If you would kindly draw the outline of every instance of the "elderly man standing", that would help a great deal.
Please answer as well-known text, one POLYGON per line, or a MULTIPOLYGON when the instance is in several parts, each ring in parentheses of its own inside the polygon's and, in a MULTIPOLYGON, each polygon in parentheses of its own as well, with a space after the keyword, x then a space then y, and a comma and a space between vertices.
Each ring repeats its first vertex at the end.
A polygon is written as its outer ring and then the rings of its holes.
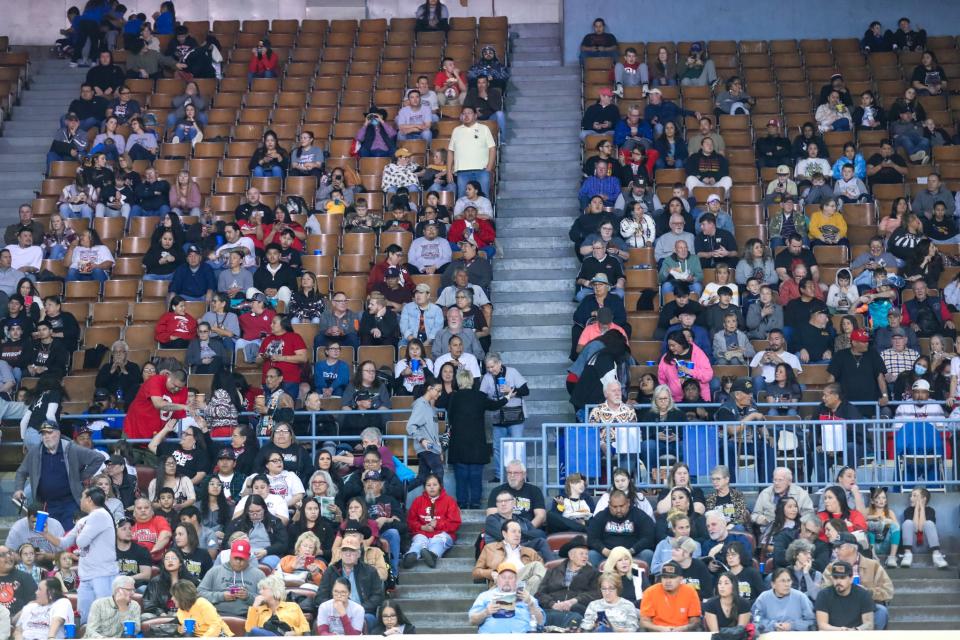
POLYGON ((61 438, 60 428, 56 423, 45 422, 40 425, 41 444, 29 447, 16 473, 14 499, 25 500, 24 488, 29 477, 32 496, 46 504, 46 510, 50 516, 59 521, 67 531, 73 528, 73 516, 79 509, 82 491, 82 483, 95 475, 103 463, 103 457, 99 452, 81 447, 69 440, 61 438))
POLYGON ((682 569, 678 563, 672 560, 665 563, 661 570, 661 581, 645 590, 642 597, 640 613, 642 626, 646 631, 661 632, 678 632, 699 630, 702 614, 699 594, 693 587, 684 583, 682 569))
POLYGON ((464 106, 461 111, 461 125, 453 130, 448 146, 447 169, 447 179, 450 184, 457 182, 457 196, 463 196, 468 182, 475 180, 479 182, 483 193, 490 193, 490 177, 496 163, 497 152, 496 143, 488 126, 478 123, 476 109, 470 106, 464 106))
POLYGON ((565 560, 548 570, 536 595, 538 602, 546 612, 546 625, 568 628, 572 623, 580 624, 589 602, 599 599, 599 571, 588 563, 589 546, 585 537, 580 534, 561 547, 560 554, 565 560))
POLYGON ((498 566, 494 579, 495 586, 478 595, 468 613, 470 624, 478 626, 478 633, 524 633, 536 630, 537 626, 545 623, 545 614, 529 589, 518 589, 517 567, 510 562, 505 561, 498 566))
POLYGON ((112 583, 118 572, 116 549, 116 529, 112 515, 106 508, 106 496, 101 489, 95 487, 84 490, 80 502, 80 509, 86 514, 67 535, 57 538, 48 532, 44 532, 45 538, 52 544, 65 549, 76 546, 79 557, 78 572, 80 579, 77 595, 81 622, 86 622, 91 607, 96 599, 110 596, 112 592, 112 583))
POLYGON ((894 598, 894 585, 881 563, 860 553, 860 546, 855 536, 850 533, 841 533, 834 545, 836 562, 828 565, 823 573, 823 588, 834 586, 833 569, 836 564, 842 562, 848 563, 853 569, 855 576, 859 577, 859 585, 870 593, 875 605, 874 627, 879 630, 887 628, 888 614, 885 604, 894 598))

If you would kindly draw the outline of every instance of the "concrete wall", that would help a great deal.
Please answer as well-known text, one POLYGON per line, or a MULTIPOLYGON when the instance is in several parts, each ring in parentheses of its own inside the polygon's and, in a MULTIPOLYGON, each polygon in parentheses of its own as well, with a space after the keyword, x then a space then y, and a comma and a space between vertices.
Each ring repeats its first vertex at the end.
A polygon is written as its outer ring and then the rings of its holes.
MULTIPOLYGON (((560 21, 561 0, 536 0, 531 2, 523 0, 443 0, 451 15, 456 17, 469 16, 507 16, 511 23, 536 23, 540 22, 555 23, 560 21)), ((423 0, 367 0, 369 18, 411 16, 423 0)))
POLYGON ((687 41, 697 39, 775 39, 861 36, 871 21, 880 20, 886 28, 896 28, 896 20, 907 14, 913 22, 935 35, 960 32, 960 2, 905 3, 900 0, 873 0, 868 3, 858 0, 806 0, 802 2, 770 2, 766 0, 686 0, 679 2, 672 0, 564 0, 565 63, 575 62, 580 41, 591 28, 593 18, 604 17, 610 30, 620 41, 687 41))

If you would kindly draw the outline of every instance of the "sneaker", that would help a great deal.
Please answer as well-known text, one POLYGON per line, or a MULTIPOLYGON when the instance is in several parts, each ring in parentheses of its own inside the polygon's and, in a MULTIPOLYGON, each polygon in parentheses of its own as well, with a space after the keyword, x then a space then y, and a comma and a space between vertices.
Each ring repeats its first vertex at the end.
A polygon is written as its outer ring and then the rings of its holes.
POLYGON ((177 144, 181 141, 180 140, 178 136, 173 136, 171 139, 171 143, 173 144, 177 144))
POLYGON ((76 68, 79 66, 80 66, 78 61, 70 61, 69 66, 71 68, 76 68))
POLYGON ((907 550, 909 551, 905 551, 900 562, 901 568, 909 568, 912 564, 913 556, 912 551, 907 550))
POLYGON ((932 560, 935 566, 939 569, 943 569, 948 567, 948 563, 944 555, 940 550, 932 551, 932 560))
POLYGON ((715 91, 717 87, 721 84, 721 80, 718 76, 710 85, 710 88, 711 92, 715 91))
POLYGON ((79 67, 83 68, 90 67, 92 66, 92 62, 88 60, 80 60, 78 64, 79 67))
POLYGON ((894 553, 888 556, 886 563, 887 568, 896 568, 899 566, 897 557, 894 553))
POLYGON ((412 553, 408 553, 404 555, 402 562, 403 569, 409 569, 416 565, 418 558, 417 554, 412 553))
POLYGON ((617 83, 615 90, 613 92, 617 97, 622 98, 623 98, 624 91, 622 83, 617 83))
POLYGON ((909 156, 910 160, 917 163, 922 163, 926 159, 927 155, 925 151, 921 150, 914 153, 909 156))
POLYGON ((430 568, 436 567, 438 557, 434 553, 427 549, 423 549, 421 552, 422 557, 426 565, 430 568))

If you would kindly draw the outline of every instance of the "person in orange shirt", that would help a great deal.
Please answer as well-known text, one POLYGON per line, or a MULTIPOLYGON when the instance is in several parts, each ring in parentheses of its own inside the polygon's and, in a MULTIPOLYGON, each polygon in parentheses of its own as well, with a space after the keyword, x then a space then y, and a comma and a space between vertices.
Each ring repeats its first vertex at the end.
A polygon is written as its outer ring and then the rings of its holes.
POLYGON ((699 630, 701 623, 701 606, 698 592, 692 587, 683 583, 682 568, 676 561, 671 560, 663 565, 661 572, 661 582, 646 589, 643 594, 640 611, 641 624, 645 631, 662 632, 678 632, 699 630))

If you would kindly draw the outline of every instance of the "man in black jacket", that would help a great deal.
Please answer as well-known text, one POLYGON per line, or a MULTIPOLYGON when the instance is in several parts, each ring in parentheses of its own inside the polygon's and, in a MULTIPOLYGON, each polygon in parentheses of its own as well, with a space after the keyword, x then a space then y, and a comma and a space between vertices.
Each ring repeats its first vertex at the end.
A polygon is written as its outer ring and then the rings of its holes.
POLYGON ((265 247, 265 262, 258 268, 253 277, 254 285, 257 289, 265 294, 268 298, 281 300, 288 304, 292 293, 297 290, 297 278, 294 269, 281 261, 282 247, 276 243, 271 243, 265 247))
POLYGON ((598 101, 587 108, 582 116, 580 139, 585 139, 588 135, 607 134, 612 133, 617 124, 621 119, 618 107, 614 103, 613 93, 610 88, 604 87, 599 90, 598 101))
POLYGON ((339 578, 347 578, 354 586, 350 594, 350 599, 364 607, 366 626, 371 629, 376 622, 376 614, 384 599, 384 586, 375 568, 362 562, 362 545, 355 533, 343 536, 341 548, 341 560, 330 565, 324 573, 316 595, 315 601, 317 606, 331 599, 333 584, 339 578))
POLYGON ((343 487, 337 494, 337 502, 342 511, 346 511, 346 504, 351 498, 365 496, 363 477, 367 473, 376 472, 380 475, 381 492, 395 499, 402 504, 406 504, 406 490, 394 471, 383 465, 380 450, 375 446, 369 446, 364 450, 362 468, 348 475, 343 487))
MULTIPOLYGON (((79 119, 79 129, 86 130, 99 126, 104 119, 108 103, 106 99, 100 96, 96 96, 93 86, 87 82, 81 84, 80 97, 72 101, 66 112, 76 114, 79 119)), ((65 126, 65 118, 61 118, 61 127, 65 126)))
POLYGON ((121 67, 113 63, 112 53, 108 51, 102 51, 99 55, 98 64, 87 71, 86 82, 92 85, 95 94, 108 99, 112 99, 125 81, 125 74, 121 67))
POLYGON ((566 559, 562 563, 549 569, 544 577, 536 594, 536 598, 546 614, 546 625, 568 628, 572 623, 579 625, 589 603, 600 598, 598 579, 600 575, 597 569, 588 563, 589 553, 589 544, 584 536, 578 535, 560 548, 560 556, 566 559))
POLYGON ((651 518, 635 506, 631 505, 628 497, 623 491, 613 490, 610 495, 608 508, 594 515, 588 525, 589 559, 594 566, 599 566, 614 547, 621 546, 627 548, 635 558, 651 563, 656 542, 655 524, 651 518))
POLYGON ((169 210, 169 196, 170 186, 168 182, 159 178, 155 167, 148 167, 144 173, 144 179, 135 191, 137 202, 131 209, 130 217, 147 216, 164 216, 169 210))
POLYGON ((758 166, 762 168, 774 168, 780 165, 792 165, 792 151, 790 141, 779 133, 779 122, 775 119, 770 119, 767 124, 767 135, 756 139, 756 154, 758 166))
POLYGON ((79 324, 71 312, 61 312, 62 302, 60 296, 53 295, 44 298, 44 307, 46 314, 46 319, 51 325, 53 337, 61 339, 66 349, 71 353, 77 349, 80 332, 79 324))

